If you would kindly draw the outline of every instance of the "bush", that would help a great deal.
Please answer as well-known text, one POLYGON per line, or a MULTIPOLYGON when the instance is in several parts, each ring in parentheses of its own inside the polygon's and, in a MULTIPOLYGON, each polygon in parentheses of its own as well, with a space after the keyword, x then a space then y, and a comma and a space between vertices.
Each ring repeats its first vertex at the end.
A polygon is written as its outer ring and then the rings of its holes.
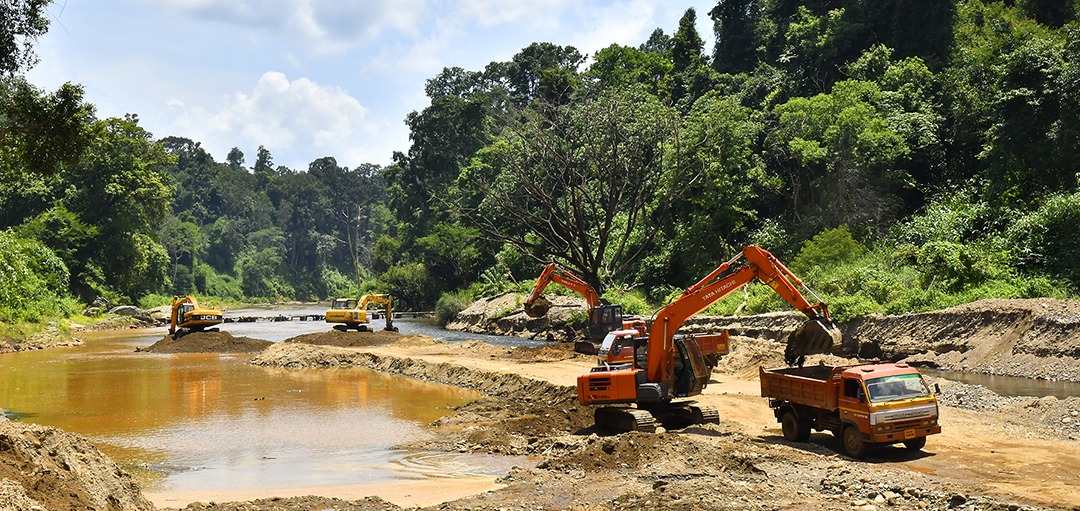
POLYGON ((245 297, 238 279, 230 275, 217 273, 211 265, 199 263, 196 267, 196 283, 201 282, 204 284, 200 287, 197 286, 197 290, 200 294, 217 297, 228 300, 243 300, 245 297))
POLYGON ((645 294, 643 291, 636 289, 628 291, 610 289, 604 293, 603 298, 607 300, 611 303, 621 305, 624 314, 641 315, 650 315, 656 312, 657 307, 649 303, 645 294))
POLYGON ((1052 195, 1035 211, 1024 216, 1011 226, 1008 232, 1009 245, 1016 248, 1018 262, 1022 268, 1037 271, 1043 271, 1068 280, 1075 289, 1080 289, 1080 191, 1069 194, 1052 195))
POLYGON ((17 237, 11 230, 0 231, 0 316, 15 321, 38 321, 46 317, 63 313, 61 298, 65 295, 69 277, 67 267, 51 250, 39 242, 17 237))
POLYGON ((326 297, 331 299, 339 297, 352 296, 359 296, 358 284, 351 278, 334 268, 324 268, 321 273, 322 277, 322 282, 325 287, 326 297))
POLYGON ((174 298, 157 294, 149 294, 138 299, 138 306, 142 309, 147 310, 166 305, 171 306, 174 298))
POLYGON ((417 311, 434 304, 434 287, 427 267, 422 263, 417 262, 391 266, 380 276, 380 280, 386 285, 396 302, 400 303, 403 308, 411 308, 417 311))
POLYGON ((812 271, 816 268, 824 268, 853 261, 858 259, 867 253, 867 248, 854 239, 845 224, 836 228, 820 232, 811 239, 804 242, 797 256, 792 262, 791 267, 800 271, 812 271))
POLYGON ((442 294, 436 303, 435 308, 435 317, 439 325, 444 327, 455 318, 457 314, 469 306, 474 300, 473 296, 467 289, 466 291, 448 292, 442 294))

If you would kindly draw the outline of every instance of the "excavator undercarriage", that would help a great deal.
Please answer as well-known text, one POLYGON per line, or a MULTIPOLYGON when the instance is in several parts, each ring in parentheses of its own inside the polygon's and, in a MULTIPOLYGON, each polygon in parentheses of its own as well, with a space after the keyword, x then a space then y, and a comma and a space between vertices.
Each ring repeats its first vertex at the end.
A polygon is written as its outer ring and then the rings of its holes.
POLYGON ((674 402, 642 408, 612 406, 597 408, 594 413, 594 419, 596 427, 601 430, 622 432, 632 431, 655 432, 659 425, 669 430, 680 429, 697 424, 719 424, 720 420, 719 413, 715 407, 706 405, 698 405, 691 401, 674 402))

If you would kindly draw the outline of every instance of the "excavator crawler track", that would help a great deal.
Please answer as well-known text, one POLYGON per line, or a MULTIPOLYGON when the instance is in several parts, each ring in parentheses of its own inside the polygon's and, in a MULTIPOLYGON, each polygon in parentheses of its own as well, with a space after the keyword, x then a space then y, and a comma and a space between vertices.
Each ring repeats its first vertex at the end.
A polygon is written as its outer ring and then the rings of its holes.
POLYGON ((610 407, 606 408, 599 408, 595 411, 594 418, 596 426, 601 429, 619 431, 619 432, 636 431, 652 433, 657 430, 657 423, 652 413, 648 411, 631 408, 623 408, 610 407))
POLYGON ((690 410, 694 417, 694 422, 697 424, 705 424, 709 423, 714 424, 719 424, 720 418, 718 409, 712 406, 706 405, 701 406, 690 406, 690 410))

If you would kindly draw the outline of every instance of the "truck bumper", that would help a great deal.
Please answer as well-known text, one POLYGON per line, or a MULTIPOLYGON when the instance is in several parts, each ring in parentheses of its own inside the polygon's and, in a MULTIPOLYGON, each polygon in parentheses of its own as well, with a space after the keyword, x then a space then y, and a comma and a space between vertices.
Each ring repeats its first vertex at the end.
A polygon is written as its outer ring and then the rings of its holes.
POLYGON ((931 426, 921 426, 904 429, 899 429, 885 433, 878 433, 871 435, 871 441, 874 443, 888 444, 902 442, 915 438, 927 436, 940 433, 941 429, 940 425, 935 425, 931 426))

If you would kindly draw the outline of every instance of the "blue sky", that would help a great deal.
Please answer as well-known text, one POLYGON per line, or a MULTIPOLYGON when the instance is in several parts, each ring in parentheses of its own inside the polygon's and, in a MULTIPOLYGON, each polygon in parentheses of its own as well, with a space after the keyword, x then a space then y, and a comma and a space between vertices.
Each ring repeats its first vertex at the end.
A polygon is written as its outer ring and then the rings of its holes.
POLYGON ((98 118, 137 114, 143 127, 156 137, 183 136, 199 142, 220 162, 232 147, 240 147, 251 166, 259 144, 270 150, 275 164, 305 171, 312 160, 325 156, 336 156, 339 165, 354 167, 362 163, 389 164, 392 152, 408 150, 407 113, 425 108, 424 82, 449 66, 479 71, 491 61, 505 61, 534 41, 571 45, 587 56, 613 43, 638 46, 658 27, 671 36, 687 7, 696 8, 699 33, 711 53, 713 37, 708 13, 716 0, 530 0, 57 0, 49 7, 50 31, 35 44, 41 62, 27 74, 32 83, 51 91, 66 81, 81 84, 86 88, 85 100, 96 105, 98 118))

